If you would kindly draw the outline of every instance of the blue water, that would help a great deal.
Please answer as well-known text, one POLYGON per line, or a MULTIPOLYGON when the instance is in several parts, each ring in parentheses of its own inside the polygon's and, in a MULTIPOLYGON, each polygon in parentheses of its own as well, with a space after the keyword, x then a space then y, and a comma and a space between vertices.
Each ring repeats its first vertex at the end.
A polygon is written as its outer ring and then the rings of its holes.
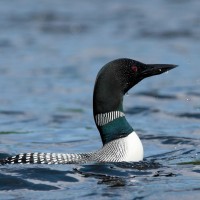
POLYGON ((0 158, 22 152, 61 152, 65 153, 93 151, 101 147, 102 143, 98 132, 93 121, 92 108, 92 97, 94 81, 98 70, 106 63, 116 58, 127 57, 147 63, 165 63, 176 64, 180 66, 167 73, 144 80, 131 90, 125 98, 124 103, 127 118, 141 138, 144 146, 146 162, 137 164, 131 163, 120 163, 73 165, 28 165, 0 166, 0 199, 120 199, 198 199, 200 192, 200 67, 199 55, 200 49, 200 17, 199 13, 200 1, 196 0, 187 1, 171 0, 134 1, 128 0, 93 1, 85 0, 70 1, 36 0, 0 0, 0 7, 0 147, 0 158))

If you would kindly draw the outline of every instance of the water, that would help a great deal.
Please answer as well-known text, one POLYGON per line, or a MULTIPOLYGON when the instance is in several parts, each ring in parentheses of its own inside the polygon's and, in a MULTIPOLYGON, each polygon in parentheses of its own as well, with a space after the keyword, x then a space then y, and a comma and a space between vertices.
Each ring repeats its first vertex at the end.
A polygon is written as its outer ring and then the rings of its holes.
POLYGON ((127 0, 95 1, 57 1, 49 0, 39 1, 15 0, 11 1, 3 0, 0 3, 0 92, 0 158, 22 152, 86 152, 95 150, 101 147, 101 140, 93 121, 92 110, 92 93, 96 74, 103 65, 111 60, 121 57, 129 57, 147 63, 169 63, 180 65, 168 73, 147 79, 140 83, 125 96, 125 109, 127 118, 141 138, 144 146, 146 162, 142 163, 120 163, 73 165, 55 165, 48 166, 30 165, 0 166, 0 199, 106 199, 198 199, 200 192, 200 145, 199 141, 200 137, 200 77, 199 57, 200 45, 200 23, 199 8, 200 4, 198 0, 186 1, 134 1, 127 0))

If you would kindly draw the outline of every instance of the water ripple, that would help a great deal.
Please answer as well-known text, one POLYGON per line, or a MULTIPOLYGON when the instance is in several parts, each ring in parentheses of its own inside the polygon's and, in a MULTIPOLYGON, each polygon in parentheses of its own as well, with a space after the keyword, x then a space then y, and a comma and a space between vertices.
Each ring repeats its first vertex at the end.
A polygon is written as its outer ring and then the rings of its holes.
POLYGON ((177 114, 176 116, 182 118, 189 118, 196 119, 200 119, 200 113, 179 113, 181 114, 177 114))

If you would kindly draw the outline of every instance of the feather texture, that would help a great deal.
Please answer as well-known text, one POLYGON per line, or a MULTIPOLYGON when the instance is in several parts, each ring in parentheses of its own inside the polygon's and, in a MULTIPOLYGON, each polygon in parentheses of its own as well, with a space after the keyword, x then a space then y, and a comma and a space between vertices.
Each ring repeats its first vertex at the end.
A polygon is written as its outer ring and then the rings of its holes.
POLYGON ((139 161, 143 159, 143 148, 138 136, 135 132, 133 132, 126 137, 114 140, 106 144, 99 150, 95 152, 87 153, 74 154, 54 153, 22 153, 15 156, 6 158, 7 159, 0 160, 0 164, 74 164, 92 162, 111 162, 134 161, 139 161))

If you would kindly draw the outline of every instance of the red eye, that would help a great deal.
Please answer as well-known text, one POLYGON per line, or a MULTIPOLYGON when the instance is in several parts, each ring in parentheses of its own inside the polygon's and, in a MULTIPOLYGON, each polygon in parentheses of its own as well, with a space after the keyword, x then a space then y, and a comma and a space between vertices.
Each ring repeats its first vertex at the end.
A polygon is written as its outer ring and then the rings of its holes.
POLYGON ((138 68, 135 66, 133 66, 131 67, 134 72, 137 72, 138 68))

